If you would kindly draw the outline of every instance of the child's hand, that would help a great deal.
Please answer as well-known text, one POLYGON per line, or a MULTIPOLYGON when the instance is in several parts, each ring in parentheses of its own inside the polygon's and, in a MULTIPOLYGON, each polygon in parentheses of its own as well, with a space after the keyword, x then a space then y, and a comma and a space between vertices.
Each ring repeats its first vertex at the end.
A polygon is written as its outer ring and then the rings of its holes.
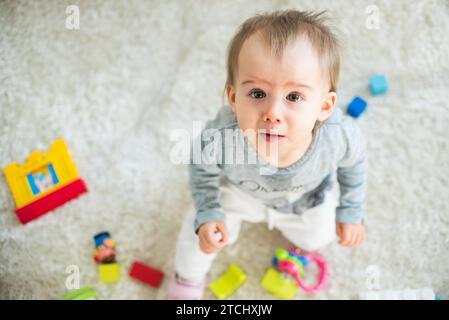
POLYGON ((343 246, 347 247, 351 247, 360 245, 364 241, 366 237, 364 224, 357 224, 337 223, 336 227, 336 231, 337 235, 340 239, 338 243, 343 246))
POLYGON ((222 221, 213 221, 203 224, 200 228, 198 234, 200 242, 200 249, 205 253, 213 253, 217 252, 228 243, 228 232, 225 223, 222 221))

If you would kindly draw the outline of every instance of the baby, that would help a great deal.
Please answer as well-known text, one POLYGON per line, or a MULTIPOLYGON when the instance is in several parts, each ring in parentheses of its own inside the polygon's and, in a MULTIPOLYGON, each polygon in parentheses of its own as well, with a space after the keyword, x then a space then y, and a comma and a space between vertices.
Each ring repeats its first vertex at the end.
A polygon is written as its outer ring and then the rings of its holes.
POLYGON ((276 228, 295 246, 306 251, 314 251, 334 241, 337 235, 342 246, 351 247, 360 245, 365 239, 365 202, 367 178, 367 155, 365 141, 359 128, 335 106, 340 63, 338 40, 326 24, 322 13, 301 12, 289 10, 255 16, 245 21, 233 38, 228 48, 226 94, 229 104, 221 108, 215 118, 207 123, 197 141, 202 152, 199 158, 193 152, 189 166, 191 190, 195 206, 187 216, 178 239, 174 273, 169 288, 169 299, 199 299, 203 297, 206 276, 218 251, 237 240, 241 222, 267 222, 269 229, 276 228))

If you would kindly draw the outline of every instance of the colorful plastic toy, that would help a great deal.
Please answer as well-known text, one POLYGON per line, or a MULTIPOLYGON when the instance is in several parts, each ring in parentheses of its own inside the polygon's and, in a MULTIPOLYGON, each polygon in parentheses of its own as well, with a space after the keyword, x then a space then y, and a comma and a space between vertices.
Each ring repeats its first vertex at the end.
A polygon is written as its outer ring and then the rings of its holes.
POLYGON ((115 282, 119 280, 121 275, 120 269, 120 265, 116 262, 116 258, 115 243, 111 237, 110 233, 105 231, 106 232, 101 232, 94 236, 94 243, 96 248, 93 255, 95 262, 99 264, 99 280, 103 282, 115 282))
POLYGON ((102 282, 116 282, 120 279, 121 275, 120 266, 118 263, 110 263, 106 264, 100 264, 99 267, 99 280, 102 282))
POLYGON ((287 300, 291 300, 295 298, 298 290, 298 286, 295 280, 291 279, 291 277, 287 277, 282 273, 270 267, 265 274, 261 282, 261 286, 269 292, 277 297, 277 298, 287 300))
POLYGON ((160 286, 164 273, 158 270, 139 262, 134 262, 131 267, 129 274, 130 276, 151 286, 156 288, 160 286))
POLYGON ((328 284, 329 272, 327 264, 323 258, 319 254, 306 253, 302 253, 297 249, 293 249, 289 251, 282 249, 276 249, 275 254, 275 258, 272 260, 274 265, 279 271, 292 276, 296 281, 300 288, 309 293, 315 293, 322 289, 328 284), (307 266, 310 262, 314 262, 319 267, 320 271, 316 285, 310 286, 305 284, 302 279, 304 276, 304 266, 307 266))
POLYGON ((356 96, 348 106, 347 111, 347 113, 351 116, 355 118, 357 118, 365 111, 367 104, 367 102, 363 99, 357 96, 356 96))
POLYGON ((95 291, 91 288, 83 288, 78 290, 77 290, 67 295, 62 299, 64 300, 96 300, 96 295, 95 291))
POLYGON ((96 263, 111 263, 116 261, 115 243, 111 237, 109 232, 102 232, 94 236, 95 248, 96 248, 93 255, 94 259, 96 263))
POLYGON ((388 84, 386 79, 385 76, 381 75, 375 75, 369 78, 369 87, 372 94, 373 95, 380 95, 385 93, 388 89, 388 84))
POLYGON ((26 161, 23 165, 19 165, 15 162, 8 165, 3 170, 17 207, 15 211, 20 222, 24 224, 41 216, 86 192, 87 188, 85 182, 78 176, 77 169, 70 155, 65 141, 62 138, 55 141, 47 152, 43 153, 36 151, 30 154, 26 161))
POLYGON ((233 293, 245 282, 247 277, 245 273, 235 264, 231 264, 228 268, 225 274, 218 279, 209 284, 209 287, 218 299, 226 299, 233 293))

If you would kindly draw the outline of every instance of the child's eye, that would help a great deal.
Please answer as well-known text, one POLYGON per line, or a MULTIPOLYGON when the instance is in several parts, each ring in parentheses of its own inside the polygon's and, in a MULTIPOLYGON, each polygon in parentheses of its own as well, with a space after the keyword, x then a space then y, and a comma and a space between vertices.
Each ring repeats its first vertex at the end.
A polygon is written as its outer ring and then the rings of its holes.
POLYGON ((302 96, 297 93, 292 93, 287 96, 287 99, 293 102, 303 101, 301 100, 303 100, 302 96))
POLYGON ((266 96, 265 92, 259 89, 255 89, 253 90, 249 93, 249 97, 250 96, 255 99, 262 99, 266 97, 266 96))

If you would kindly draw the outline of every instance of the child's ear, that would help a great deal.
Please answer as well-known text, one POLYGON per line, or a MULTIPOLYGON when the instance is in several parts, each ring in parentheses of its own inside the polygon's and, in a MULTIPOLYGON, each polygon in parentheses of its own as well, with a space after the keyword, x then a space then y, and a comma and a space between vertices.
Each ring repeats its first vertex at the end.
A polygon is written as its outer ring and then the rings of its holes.
POLYGON ((334 110, 337 97, 337 96, 336 92, 330 91, 332 92, 328 92, 325 100, 323 104, 318 117, 318 121, 322 122, 329 118, 331 114, 332 114, 334 110))
POLYGON ((226 89, 226 93, 228 101, 230 105, 231 109, 234 113, 236 112, 236 108, 235 99, 236 93, 234 88, 233 85, 227 85, 226 89))

